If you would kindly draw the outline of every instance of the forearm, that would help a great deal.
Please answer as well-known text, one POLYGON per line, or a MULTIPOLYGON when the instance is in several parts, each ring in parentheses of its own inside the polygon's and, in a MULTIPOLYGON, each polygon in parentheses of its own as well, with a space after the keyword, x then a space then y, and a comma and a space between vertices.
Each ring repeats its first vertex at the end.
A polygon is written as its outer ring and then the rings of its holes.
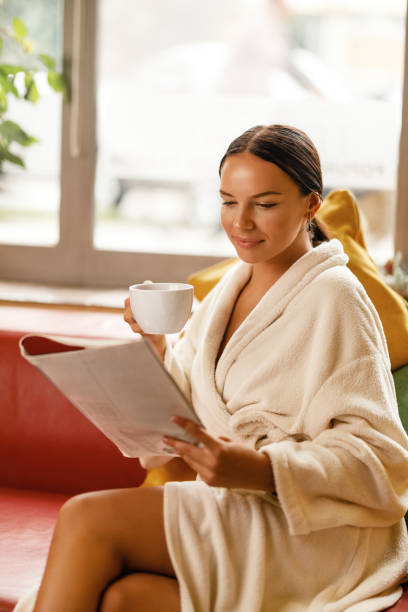
POLYGON ((179 439, 167 436, 163 437, 163 442, 175 449, 177 453, 194 471, 198 473, 202 480, 211 486, 241 489, 249 489, 275 492, 275 485, 271 462, 268 455, 242 444, 233 443, 230 439, 222 436, 218 438, 213 437, 201 427, 188 419, 174 415, 171 420, 196 439, 197 445, 179 439))
POLYGON ((263 460, 263 471, 262 473, 263 485, 262 489, 266 491, 272 492, 276 492, 276 486, 273 471, 272 465, 269 457, 261 453, 263 460))
POLYGON ((251 469, 247 472, 243 471, 241 472, 243 484, 241 488, 245 488, 270 492, 276 492, 275 482, 272 465, 269 457, 264 453, 255 451, 252 460, 251 458, 252 464, 251 469))

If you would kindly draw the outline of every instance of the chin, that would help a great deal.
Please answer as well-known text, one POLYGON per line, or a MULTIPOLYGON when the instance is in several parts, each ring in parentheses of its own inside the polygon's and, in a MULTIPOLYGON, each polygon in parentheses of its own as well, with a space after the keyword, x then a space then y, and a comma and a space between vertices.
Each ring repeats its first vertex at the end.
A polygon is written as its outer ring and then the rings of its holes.
POLYGON ((259 256, 254 253, 243 251, 236 249, 237 256, 243 261, 247 263, 254 264, 259 263, 265 260, 265 258, 259 256))

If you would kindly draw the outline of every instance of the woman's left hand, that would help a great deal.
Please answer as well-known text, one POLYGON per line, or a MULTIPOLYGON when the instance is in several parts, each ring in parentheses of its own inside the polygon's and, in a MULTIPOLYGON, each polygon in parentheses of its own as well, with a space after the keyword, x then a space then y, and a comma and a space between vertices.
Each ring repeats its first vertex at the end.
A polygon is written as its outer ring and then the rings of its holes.
POLYGON ((267 455, 250 448, 242 444, 233 443, 229 438, 222 437, 216 438, 207 433, 203 428, 186 418, 175 416, 170 419, 197 440, 197 445, 193 444, 167 436, 163 438, 165 444, 172 447, 183 460, 195 471, 199 474, 202 480, 210 486, 232 488, 254 489, 275 492, 275 487, 271 463, 267 455))

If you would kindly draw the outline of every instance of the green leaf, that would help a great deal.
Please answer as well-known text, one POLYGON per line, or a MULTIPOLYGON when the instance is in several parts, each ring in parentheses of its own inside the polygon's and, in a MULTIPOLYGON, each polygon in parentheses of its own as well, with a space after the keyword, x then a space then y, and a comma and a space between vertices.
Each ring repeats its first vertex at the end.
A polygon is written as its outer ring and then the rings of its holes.
POLYGON ((14 36, 17 40, 21 42, 27 34, 27 29, 23 21, 19 18, 15 17, 12 22, 13 28, 14 36))
POLYGON ((36 85, 34 81, 33 81, 31 85, 27 91, 24 97, 27 101, 34 103, 38 100, 39 96, 38 90, 36 85))
POLYGON ((48 71, 48 82, 54 91, 62 93, 64 102, 68 101, 70 96, 69 83, 66 79, 63 73, 57 73, 54 71, 48 71))
POLYGON ((55 60, 49 56, 45 54, 40 54, 39 56, 42 62, 47 68, 47 69, 52 71, 56 64, 55 60))
POLYGON ((38 90, 35 82, 32 75, 31 74, 27 72, 25 75, 25 80, 26 92, 24 96, 24 99, 29 101, 31 102, 35 102, 38 100, 39 96, 38 90))
POLYGON ((38 141, 36 138, 28 134, 17 124, 9 120, 4 120, 0 125, 0 135, 4 137, 9 143, 16 142, 23 146, 29 146, 38 141))
POLYGON ((8 106, 7 99, 6 95, 2 87, 0 87, 0 115, 4 114, 4 113, 7 109, 8 106))
POLYGON ((48 82, 54 91, 59 92, 64 92, 66 91, 65 80, 62 74, 57 73, 54 71, 49 71, 48 74, 48 82))
POLYGON ((9 77, 6 72, 3 72, 0 68, 0 85, 3 89, 6 94, 10 93, 14 95, 14 96, 18 98, 19 94, 17 89, 14 84, 14 79, 13 77, 9 77))
POLYGON ((9 162, 22 167, 25 168, 25 165, 23 159, 19 156, 12 153, 8 150, 8 148, 0 146, 0 162, 5 161, 9 161, 9 162))
POLYGON ((9 75, 15 75, 21 72, 26 72, 26 69, 22 66, 16 66, 8 64, 0 64, 0 70, 6 74, 9 75))

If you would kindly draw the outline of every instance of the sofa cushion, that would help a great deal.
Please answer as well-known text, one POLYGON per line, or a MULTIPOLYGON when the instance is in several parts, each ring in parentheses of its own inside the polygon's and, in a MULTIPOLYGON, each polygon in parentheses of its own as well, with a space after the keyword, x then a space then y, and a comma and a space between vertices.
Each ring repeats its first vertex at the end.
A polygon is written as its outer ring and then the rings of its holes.
POLYGON ((240 260, 237 258, 231 258, 226 260, 225 260, 194 273, 189 277, 187 282, 194 286, 194 295, 200 302, 219 281, 228 270, 240 260))
POLYGON ((82 310, 10 306, 0 306, 1 327, 0 334, 0 383, 2 391, 0 398, 0 486, 57 492, 70 494, 99 489, 138 486, 143 480, 146 473, 137 459, 127 458, 93 425, 38 371, 20 356, 18 342, 23 332, 56 333, 71 335, 116 338, 128 338, 131 334, 120 313, 105 313, 82 310))
POLYGON ((395 612, 408 612, 408 584, 404 584, 403 587, 403 592, 402 596, 396 604, 390 608, 388 608, 388 610, 392 610, 395 612))
POLYGON ((54 525, 59 509, 67 498, 66 495, 0 488, 0 540, 1 544, 0 567, 0 612, 10 612, 16 604, 18 599, 39 583, 43 572, 54 525))
POLYGON ((2 391, 0 402, 0 486, 42 490, 65 493, 77 493, 85 491, 118 487, 137 486, 143 481, 145 473, 138 460, 124 457, 117 448, 64 397, 61 392, 38 371, 20 356, 18 344, 21 332, 0 332, 0 387, 2 391))
POLYGON ((394 371, 393 374, 399 411, 400 417, 405 430, 408 432, 408 364, 394 371))

